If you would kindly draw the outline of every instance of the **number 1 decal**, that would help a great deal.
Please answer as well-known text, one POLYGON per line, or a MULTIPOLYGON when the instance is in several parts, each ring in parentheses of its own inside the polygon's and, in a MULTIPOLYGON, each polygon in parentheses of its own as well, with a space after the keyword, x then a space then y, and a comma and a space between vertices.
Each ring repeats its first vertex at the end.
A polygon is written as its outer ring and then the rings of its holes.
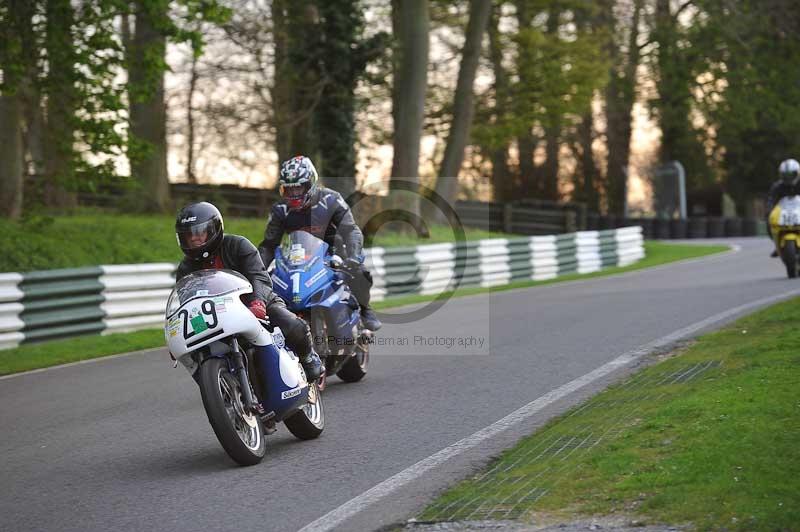
POLYGON ((301 273, 297 272, 291 275, 292 285, 292 291, 297 294, 300 290, 300 274, 301 273))

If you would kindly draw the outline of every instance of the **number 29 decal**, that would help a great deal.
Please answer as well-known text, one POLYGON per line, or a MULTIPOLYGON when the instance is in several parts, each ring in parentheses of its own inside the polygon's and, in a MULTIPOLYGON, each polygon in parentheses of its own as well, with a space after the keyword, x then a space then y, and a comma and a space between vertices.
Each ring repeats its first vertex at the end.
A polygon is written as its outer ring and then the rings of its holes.
POLYGON ((187 309, 182 309, 178 315, 182 317, 183 327, 183 336, 186 340, 209 329, 213 329, 219 324, 214 302, 210 300, 206 300, 201 305, 201 313, 191 319, 187 309), (204 316, 211 316, 211 322, 207 323, 204 316))

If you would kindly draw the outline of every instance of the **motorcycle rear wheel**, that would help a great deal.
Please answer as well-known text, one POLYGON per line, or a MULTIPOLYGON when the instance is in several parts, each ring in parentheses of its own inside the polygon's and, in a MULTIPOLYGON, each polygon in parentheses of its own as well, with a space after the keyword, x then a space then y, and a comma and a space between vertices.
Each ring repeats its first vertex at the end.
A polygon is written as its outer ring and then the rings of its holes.
POLYGON ((266 454, 263 425, 258 416, 245 412, 238 380, 230 372, 226 361, 220 358, 211 358, 203 363, 200 369, 200 387, 202 400, 210 423, 218 440, 228 455, 239 465, 246 466, 258 464, 266 454))
POLYGON ((308 440, 318 438, 324 429, 325 423, 325 416, 322 395, 316 382, 309 384, 309 398, 308 403, 301 408, 298 412, 285 419, 284 422, 288 430, 297 438, 303 440, 308 440))
POLYGON ((797 248, 797 243, 793 240, 789 240, 785 242, 781 252, 782 259, 786 267, 787 274, 789 278, 796 278, 798 275, 797 248))

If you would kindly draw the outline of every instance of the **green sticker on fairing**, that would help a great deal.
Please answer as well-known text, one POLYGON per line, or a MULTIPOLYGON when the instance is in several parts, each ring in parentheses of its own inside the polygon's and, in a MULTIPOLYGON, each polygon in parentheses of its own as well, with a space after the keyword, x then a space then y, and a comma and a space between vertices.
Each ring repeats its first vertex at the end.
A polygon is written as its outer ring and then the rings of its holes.
POLYGON ((202 315, 198 315, 192 318, 191 318, 190 322, 195 333, 199 333, 204 331, 208 329, 208 327, 203 316, 202 315))

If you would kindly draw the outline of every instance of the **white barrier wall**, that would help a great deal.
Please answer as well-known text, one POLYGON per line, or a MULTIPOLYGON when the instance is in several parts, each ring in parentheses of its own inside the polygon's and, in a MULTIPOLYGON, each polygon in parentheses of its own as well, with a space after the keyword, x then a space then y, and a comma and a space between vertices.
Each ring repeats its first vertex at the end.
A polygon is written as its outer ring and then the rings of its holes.
POLYGON ((372 290, 372 298, 377 301, 400 294, 436 294, 460 286, 498 286, 524 280, 545 280, 572 273, 589 273, 610 267, 628 265, 644 257, 644 242, 641 228, 637 226, 607 231, 588 231, 562 235, 538 236, 507 239, 490 239, 459 244, 453 243, 423 245, 412 248, 373 248, 366 251, 366 263, 373 273, 375 283, 372 290))
MULTIPOLYGON (((436 294, 462 286, 492 287, 522 281, 551 279, 565 274, 594 272, 607 267, 628 265, 644 257, 642 230, 639 226, 606 231, 589 231, 570 234, 420 245, 414 247, 365 249, 366 263, 373 276, 372 299, 378 301, 397 295, 416 294, 436 294)), ((0 349, 13 347, 25 341, 49 339, 93 333, 107 334, 162 326, 167 297, 174 285, 175 265, 169 262, 133 265, 117 265, 37 272, 0 274, 0 349), (58 321, 54 321, 53 311, 57 309, 58 321)))

